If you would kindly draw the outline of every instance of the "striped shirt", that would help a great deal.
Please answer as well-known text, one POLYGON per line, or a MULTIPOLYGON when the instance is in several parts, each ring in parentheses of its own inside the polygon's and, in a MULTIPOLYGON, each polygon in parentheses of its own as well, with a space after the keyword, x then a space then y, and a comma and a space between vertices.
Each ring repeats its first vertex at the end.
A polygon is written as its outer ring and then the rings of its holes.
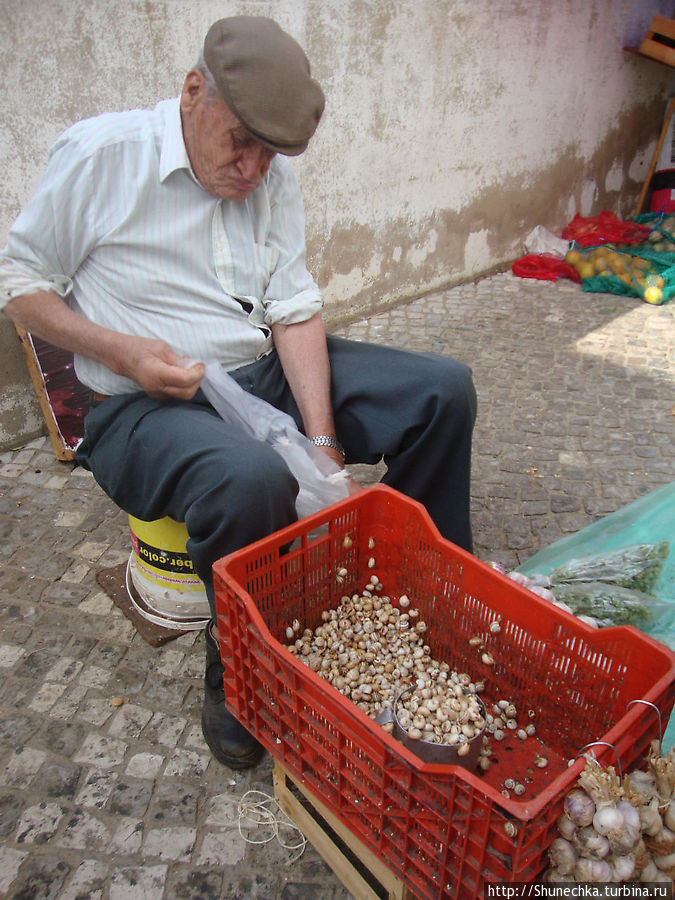
MULTIPOLYGON (((304 214, 300 192, 289 159, 276 155, 261 185, 243 201, 219 200, 201 187, 192 172, 183 139, 178 98, 160 102, 155 109, 106 114, 78 123, 66 131, 52 148, 47 169, 33 197, 19 215, 0 254, 0 308, 13 297, 44 289, 59 293, 74 310, 98 324, 123 333, 165 339, 179 354, 200 360, 216 359, 230 371, 265 355, 272 347, 270 325, 305 321, 322 308, 320 291, 305 267, 304 214)), ((89 358, 75 356, 77 378, 97 392, 112 394, 138 389, 134 383, 89 358)))

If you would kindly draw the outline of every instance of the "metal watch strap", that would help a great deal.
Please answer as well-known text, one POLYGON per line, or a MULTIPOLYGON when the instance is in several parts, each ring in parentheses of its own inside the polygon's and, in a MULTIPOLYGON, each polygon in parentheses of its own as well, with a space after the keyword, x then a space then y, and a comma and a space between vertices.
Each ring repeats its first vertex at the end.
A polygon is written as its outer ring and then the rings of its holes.
POLYGON ((328 435, 317 435, 310 438, 311 442, 318 447, 328 447, 340 453, 343 458, 345 457, 345 452, 341 445, 335 438, 328 435))

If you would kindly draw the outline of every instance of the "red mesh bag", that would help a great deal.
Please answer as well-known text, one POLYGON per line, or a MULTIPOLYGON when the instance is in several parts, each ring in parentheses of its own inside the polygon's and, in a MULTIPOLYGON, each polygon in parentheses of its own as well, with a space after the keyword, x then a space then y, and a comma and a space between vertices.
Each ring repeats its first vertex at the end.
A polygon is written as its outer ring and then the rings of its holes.
POLYGON ((570 279, 576 282, 581 282, 581 277, 572 265, 555 256, 546 254, 527 254, 512 264, 512 273, 519 277, 550 281, 554 281, 561 277, 570 279))
POLYGON ((576 242, 579 246, 586 247, 595 246, 607 243, 619 243, 628 244, 644 242, 652 229, 634 222, 626 222, 619 219, 610 211, 603 211, 596 216, 585 218, 577 214, 562 232, 562 239, 576 242))

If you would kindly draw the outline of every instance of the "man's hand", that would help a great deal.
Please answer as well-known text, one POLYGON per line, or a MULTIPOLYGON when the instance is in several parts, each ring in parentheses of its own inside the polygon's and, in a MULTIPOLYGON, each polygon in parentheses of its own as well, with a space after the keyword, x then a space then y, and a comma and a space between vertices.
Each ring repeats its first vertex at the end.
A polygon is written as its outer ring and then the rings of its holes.
POLYGON ((341 469, 344 469, 344 459, 341 453, 331 447, 323 446, 318 446, 317 449, 330 459, 333 463, 341 469))
MULTIPOLYGON (((341 469, 344 469, 344 460, 341 454, 337 451, 329 447, 321 446, 316 449, 322 452, 341 469)), ((358 482, 350 475, 348 476, 347 483, 350 495, 358 493, 366 489, 365 487, 358 482)))
POLYGON ((153 399, 171 398, 189 400, 194 396, 204 375, 204 364, 196 363, 186 367, 184 358, 180 356, 164 341, 139 337, 127 337, 125 343, 126 352, 120 358, 118 372, 134 381, 153 399))

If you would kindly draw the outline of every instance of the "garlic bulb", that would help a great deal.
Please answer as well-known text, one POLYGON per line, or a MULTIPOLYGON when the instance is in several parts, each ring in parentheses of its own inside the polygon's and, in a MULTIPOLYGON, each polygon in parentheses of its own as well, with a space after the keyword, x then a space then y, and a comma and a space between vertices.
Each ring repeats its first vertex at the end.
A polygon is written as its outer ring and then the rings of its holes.
POLYGON ((574 846, 568 841, 561 837, 554 840, 549 849, 549 856, 551 864, 556 871, 562 875, 567 875, 573 873, 578 858, 574 846))
POLYGON ((658 882, 661 878, 661 873, 654 862, 651 858, 642 869, 640 873, 640 882, 645 883, 651 883, 658 882))
POLYGON ((590 616, 584 615, 578 615, 577 618, 581 621, 589 625, 594 628, 599 628, 598 622, 595 618, 590 616))
POLYGON ((572 608, 567 604, 560 600, 552 601, 553 605, 571 614, 574 614, 572 608))
POLYGON ((575 883, 576 881, 573 873, 569 873, 565 874, 554 868, 550 868, 543 874, 543 882, 548 884, 567 883, 575 883))
POLYGON ((675 852, 675 833, 664 826, 656 835, 646 838, 646 843, 653 855, 665 856, 675 852))
POLYGON ((635 867, 637 872, 640 872, 650 860, 651 856, 642 838, 641 837, 635 846, 628 855, 632 857, 635 861, 635 867))
POLYGON ((626 827, 639 831, 641 827, 641 823, 639 810, 632 804, 629 801, 621 799, 617 804, 617 808, 621 814, 626 827))
POLYGON ((647 799, 656 796, 656 789, 654 777, 650 773, 639 770, 636 770, 629 775, 626 780, 631 790, 647 799))
POLYGON ((675 831, 675 800, 671 800, 666 809, 663 817, 663 821, 666 827, 671 831, 675 831))
POLYGON ((587 793, 581 788, 575 788, 566 795, 564 802, 564 808, 566 813, 572 822, 577 826, 587 826, 591 824, 596 810, 595 803, 587 793))
POLYGON ((632 879, 635 872, 635 859, 631 856, 625 855, 614 857, 611 863, 612 871, 612 877, 610 880, 614 882, 624 882, 632 879))
MULTIPOLYGON (((558 831, 563 838, 569 841, 571 840, 574 834, 576 827, 574 823, 564 811, 557 821, 558 831)), ((659 829, 661 827, 659 823, 659 829)))
POLYGON ((625 856, 631 854, 640 840, 640 830, 626 825, 607 835, 611 853, 617 857, 625 856))
POLYGON ((658 806, 658 800, 655 796, 649 803, 639 808, 639 814, 641 829, 642 833, 648 836, 654 836, 660 832, 662 828, 662 821, 658 806))
POLYGON ((597 860, 602 859, 608 855, 610 851, 610 847, 608 839, 603 835, 599 834, 592 826, 586 826, 577 829, 573 838, 573 844, 580 857, 597 860))
POLYGON ((656 866, 663 871, 665 871, 675 866, 675 852, 665 856, 654 856, 653 860, 656 866))
POLYGON ((632 804, 624 799, 624 787, 612 767, 602 768, 589 762, 579 777, 579 784, 591 797, 597 806, 593 818, 593 828, 598 834, 607 838, 610 852, 615 855, 620 856, 629 854, 639 841, 641 835, 639 814, 632 804))
POLYGON ((667 802, 675 797, 675 747, 671 747, 666 756, 661 755, 659 742, 653 742, 648 761, 648 770, 654 782, 655 788, 654 792, 662 802, 667 802))
POLYGON ((612 872, 611 866, 604 859, 596 859, 580 858, 577 863, 575 869, 575 877, 577 882, 585 882, 606 883, 611 880, 612 872))
POLYGON ((622 828, 624 821, 621 812, 612 804, 603 804, 597 808, 592 821, 594 829, 600 834, 606 836, 622 828))
POLYGON ((529 587, 531 584, 531 580, 526 576, 519 572, 515 571, 511 571, 507 573, 507 577, 515 582, 519 585, 529 587))
POLYGON ((625 800, 620 800, 615 809, 617 814, 620 818, 620 825, 604 833, 610 842, 610 851, 617 856, 624 856, 630 853, 637 845, 641 837, 640 816, 639 812, 632 804, 625 800))

